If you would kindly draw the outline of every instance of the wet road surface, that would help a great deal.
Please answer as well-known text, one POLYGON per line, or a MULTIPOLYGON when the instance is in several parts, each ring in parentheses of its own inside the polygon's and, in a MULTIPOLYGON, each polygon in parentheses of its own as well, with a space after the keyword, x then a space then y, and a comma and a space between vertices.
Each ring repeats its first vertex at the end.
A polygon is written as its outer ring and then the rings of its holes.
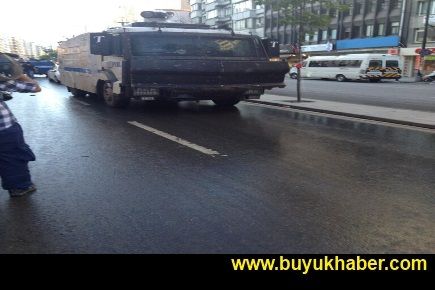
POLYGON ((23 127, 27 141, 36 153, 38 160, 30 165, 39 191, 25 199, 10 199, 4 190, 0 196, 0 253, 359 253, 435 253, 435 133, 325 117, 243 103, 231 110, 220 110, 210 103, 184 103, 177 106, 146 106, 134 104, 125 110, 110 109, 93 98, 73 99, 64 87, 41 80, 44 91, 39 95, 17 94, 9 104, 23 127), (211 155, 195 150, 195 145, 216 153, 211 155), (182 139, 188 143, 171 141, 170 136, 182 139), (128 122, 142 125, 151 130, 145 130, 128 122), (162 136, 152 130, 167 134, 162 136))

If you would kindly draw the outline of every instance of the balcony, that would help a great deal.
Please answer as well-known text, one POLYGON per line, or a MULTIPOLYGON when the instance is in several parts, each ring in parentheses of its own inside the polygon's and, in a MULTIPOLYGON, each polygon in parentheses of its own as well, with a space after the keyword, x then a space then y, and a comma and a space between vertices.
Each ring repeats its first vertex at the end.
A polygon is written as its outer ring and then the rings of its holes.
POLYGON ((226 6, 231 4, 231 1, 229 0, 217 0, 216 2, 216 6, 226 6))
POLYGON ((190 15, 191 18, 200 18, 204 15, 203 14, 202 10, 195 10, 197 11, 192 11, 190 15))
POLYGON ((218 16, 216 20, 216 23, 220 24, 225 23, 226 23, 232 20, 232 17, 228 15, 229 16, 218 16))
POLYGON ((246 11, 233 14, 233 18, 232 18, 234 21, 246 19, 251 18, 255 18, 257 17, 257 13, 256 10, 250 10, 246 11))

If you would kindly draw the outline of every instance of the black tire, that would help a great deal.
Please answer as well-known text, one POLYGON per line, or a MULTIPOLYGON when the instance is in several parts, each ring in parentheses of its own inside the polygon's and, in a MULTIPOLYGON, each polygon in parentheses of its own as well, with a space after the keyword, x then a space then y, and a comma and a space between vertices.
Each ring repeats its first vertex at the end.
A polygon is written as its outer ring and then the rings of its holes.
POLYGON ((214 99, 213 101, 217 106, 222 107, 229 107, 234 106, 240 102, 240 99, 235 97, 236 98, 230 98, 218 99, 214 99))
POLYGON ((372 83, 376 83, 380 82, 380 79, 370 79, 369 81, 372 83))
POLYGON ((344 75, 340 74, 336 76, 336 80, 339 82, 345 82, 347 79, 344 75))
POLYGON ((291 73, 290 76, 291 79, 297 79, 298 74, 296 73, 291 73))
POLYGON ((75 88, 68 88, 68 89, 74 97, 79 98, 77 97, 82 97, 86 96, 86 92, 75 88))
POLYGON ((108 81, 107 83, 106 81, 102 87, 101 95, 108 106, 118 108, 123 108, 129 105, 129 99, 117 94, 113 93, 113 85, 112 83, 108 81))

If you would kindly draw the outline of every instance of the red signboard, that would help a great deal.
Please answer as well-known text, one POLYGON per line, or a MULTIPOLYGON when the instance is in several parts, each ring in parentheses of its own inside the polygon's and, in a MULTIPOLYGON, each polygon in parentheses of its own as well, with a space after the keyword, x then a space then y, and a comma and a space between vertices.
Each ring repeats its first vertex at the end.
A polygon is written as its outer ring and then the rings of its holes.
MULTIPOLYGON (((417 48, 415 51, 416 54, 420 54, 422 50, 421 48, 417 48)), ((427 49, 431 51, 433 52, 431 53, 435 53, 435 48, 425 48, 427 49)))
POLYGON ((395 55, 399 55, 399 49, 393 48, 392 49, 388 49, 388 54, 395 55))

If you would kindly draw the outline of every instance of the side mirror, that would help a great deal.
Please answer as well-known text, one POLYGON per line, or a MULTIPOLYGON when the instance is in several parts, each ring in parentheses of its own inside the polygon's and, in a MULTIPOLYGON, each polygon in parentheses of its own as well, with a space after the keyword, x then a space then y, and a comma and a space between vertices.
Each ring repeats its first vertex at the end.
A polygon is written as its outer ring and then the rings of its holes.
POLYGON ((108 56, 111 55, 122 55, 121 37, 106 33, 90 33, 90 50, 91 54, 96 55, 108 56))
POLYGON ((280 56, 280 47, 279 42, 275 41, 270 41, 272 40, 265 38, 267 39, 262 39, 263 46, 264 46, 270 59, 279 58, 280 56))

